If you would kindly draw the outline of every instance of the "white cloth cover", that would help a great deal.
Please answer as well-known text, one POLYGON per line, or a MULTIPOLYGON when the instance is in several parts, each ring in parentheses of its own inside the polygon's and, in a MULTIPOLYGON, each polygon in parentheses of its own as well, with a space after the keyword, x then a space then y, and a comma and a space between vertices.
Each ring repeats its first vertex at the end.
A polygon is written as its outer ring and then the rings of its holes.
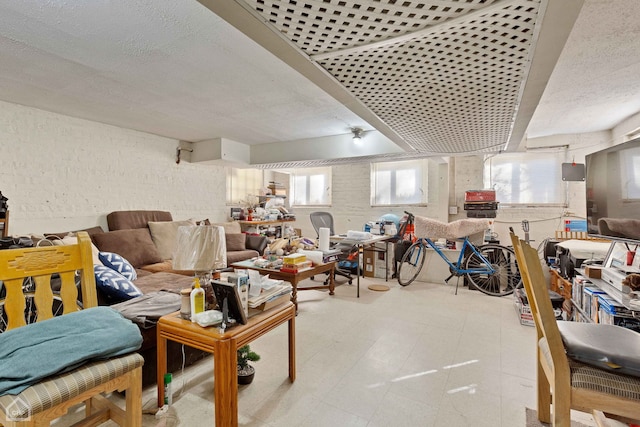
POLYGON ((486 219, 463 219, 454 221, 450 223, 445 223, 430 218, 415 216, 415 233, 416 237, 435 239, 442 238, 453 240, 484 231, 490 226, 490 220, 486 219))
POLYGON ((224 227, 218 226, 208 226, 201 225, 197 226, 181 226, 178 228, 177 243, 173 258, 173 269, 178 270, 210 271, 214 269, 226 267, 226 244, 224 227))

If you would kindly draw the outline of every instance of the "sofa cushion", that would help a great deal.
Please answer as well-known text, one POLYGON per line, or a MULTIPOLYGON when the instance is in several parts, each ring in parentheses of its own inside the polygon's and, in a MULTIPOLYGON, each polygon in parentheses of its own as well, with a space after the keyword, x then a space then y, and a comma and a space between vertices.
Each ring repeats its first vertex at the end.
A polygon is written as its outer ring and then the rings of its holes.
POLYGON ((227 264, 228 266, 233 263, 242 261, 253 258, 259 256, 258 252, 254 250, 246 250, 242 251, 227 251, 227 264))
POLYGON ((163 221, 159 222, 151 221, 148 224, 152 239, 161 257, 165 260, 172 259, 176 247, 177 237, 177 231, 179 226, 183 226, 196 225, 195 221, 189 220, 183 221, 163 221))
POLYGON ((94 265, 94 273, 97 287, 109 297, 117 301, 122 301, 137 297, 142 295, 142 292, 129 280, 114 270, 108 267, 99 265, 94 265))
POLYGON ((163 261, 152 240, 149 229, 145 228, 140 229, 122 230, 113 231, 94 235, 96 245, 100 251, 117 253, 126 259, 136 268, 149 264, 157 263, 163 261))
POLYGON ((226 246, 227 252, 232 251, 242 251, 246 250, 245 241, 246 239, 244 234, 240 233, 225 233, 226 246))
POLYGON ((89 235, 90 237, 95 234, 104 232, 104 229, 100 226, 96 226, 92 227, 80 230, 77 230, 70 232, 46 233, 44 233, 44 237, 48 237, 53 236, 61 238, 61 239, 71 234, 75 234, 79 231, 86 231, 89 235))
POLYGON ((136 270, 134 268, 126 259, 119 255, 115 253, 109 252, 99 252, 99 258, 103 265, 110 268, 123 276, 129 280, 136 280, 137 276, 136 270))
POLYGON ((239 222, 235 221, 228 221, 230 222, 214 223, 210 225, 216 226, 220 226, 224 228, 225 234, 228 234, 241 233, 241 227, 239 222))
POLYGON ((186 276, 165 272, 159 272, 157 273, 138 278, 135 282, 135 284, 142 292, 147 293, 159 291, 168 291, 176 293, 179 293, 181 289, 187 288, 191 288, 194 280, 194 276, 186 276))
MULTIPOLYGON (((54 245, 75 245, 78 243, 77 238, 73 233, 69 233, 66 237, 60 238, 55 237, 52 235, 48 238, 52 243, 54 245)), ((102 262, 99 257, 99 250, 93 243, 91 244, 92 252, 93 265, 102 265, 102 262)))
POLYGON ((152 273, 164 272, 172 270, 172 261, 170 260, 163 260, 162 262, 145 265, 140 267, 140 269, 147 272, 152 273))
POLYGON ((115 211, 108 214, 107 219, 108 227, 110 231, 128 229, 146 228, 149 221, 172 221, 173 219, 170 212, 149 210, 132 210, 130 211, 115 211))

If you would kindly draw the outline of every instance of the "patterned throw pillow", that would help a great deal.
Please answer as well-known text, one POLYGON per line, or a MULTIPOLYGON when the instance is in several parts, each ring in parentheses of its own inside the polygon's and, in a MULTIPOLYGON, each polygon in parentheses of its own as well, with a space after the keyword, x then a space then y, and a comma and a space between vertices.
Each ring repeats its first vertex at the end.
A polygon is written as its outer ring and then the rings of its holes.
POLYGON ((116 271, 121 275, 127 279, 132 281, 137 279, 137 273, 133 266, 123 257, 115 253, 109 252, 99 252, 99 258, 103 265, 112 269, 116 271))
POLYGON ((119 301, 128 300, 143 295, 143 293, 129 280, 114 270, 108 267, 99 265, 94 265, 94 273, 97 287, 103 291, 105 295, 119 301))

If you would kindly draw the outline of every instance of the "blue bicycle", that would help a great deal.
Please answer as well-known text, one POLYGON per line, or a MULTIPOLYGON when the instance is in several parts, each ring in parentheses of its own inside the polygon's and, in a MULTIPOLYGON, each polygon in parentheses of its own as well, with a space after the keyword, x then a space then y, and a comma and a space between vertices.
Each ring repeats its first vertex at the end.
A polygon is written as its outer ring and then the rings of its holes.
MULTIPOLYGON (((441 249, 430 238, 420 237, 406 250, 397 268, 397 278, 400 285, 407 286, 417 279, 424 265, 428 249, 434 250, 448 265, 451 275, 445 280, 445 284, 453 277, 467 276, 469 287, 473 286, 484 293, 493 296, 503 296, 511 294, 516 289, 523 286, 514 251, 508 247, 497 244, 487 244, 476 247, 466 236, 456 239, 462 242, 460 254, 455 263, 448 259, 441 249)), ((407 223, 412 225, 415 220, 415 216, 408 212, 404 212, 408 215, 407 223)))

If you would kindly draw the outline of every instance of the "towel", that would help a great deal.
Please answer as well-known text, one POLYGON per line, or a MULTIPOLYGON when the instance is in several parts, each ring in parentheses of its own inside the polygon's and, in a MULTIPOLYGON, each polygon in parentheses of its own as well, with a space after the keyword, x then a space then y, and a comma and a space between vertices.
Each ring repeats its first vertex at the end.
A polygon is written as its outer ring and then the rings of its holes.
POLYGON ((6 394, 17 394, 48 376, 69 371, 89 361, 109 358, 126 354, 137 350, 142 345, 142 337, 138 327, 119 313, 109 307, 94 307, 21 327, 0 334, 0 396, 6 394))

